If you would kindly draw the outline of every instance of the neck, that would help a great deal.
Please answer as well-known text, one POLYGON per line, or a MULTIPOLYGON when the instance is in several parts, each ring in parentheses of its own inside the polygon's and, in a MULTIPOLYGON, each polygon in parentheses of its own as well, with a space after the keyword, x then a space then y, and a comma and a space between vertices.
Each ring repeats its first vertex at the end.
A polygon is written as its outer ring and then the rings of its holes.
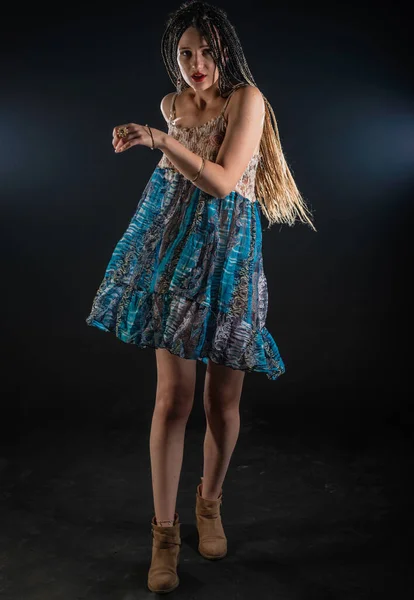
POLYGON ((187 93, 188 93, 196 107, 200 112, 207 109, 211 106, 215 104, 216 100, 220 97, 220 94, 217 81, 211 86, 204 90, 199 91, 189 88, 187 93))

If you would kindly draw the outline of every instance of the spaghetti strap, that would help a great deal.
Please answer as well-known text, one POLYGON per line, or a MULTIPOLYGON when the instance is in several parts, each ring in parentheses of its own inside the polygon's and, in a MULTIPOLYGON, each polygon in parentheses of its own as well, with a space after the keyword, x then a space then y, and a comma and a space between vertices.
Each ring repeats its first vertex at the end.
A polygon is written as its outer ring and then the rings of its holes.
POLYGON ((244 83, 240 83, 240 84, 235 85, 230 92, 222 109, 221 114, 223 115, 228 105, 230 99, 235 90, 246 85, 248 85, 244 83))
MULTIPOLYGON (((247 83, 241 82, 243 83, 236 84, 231 90, 221 111, 220 116, 223 115, 228 105, 230 99, 235 90, 241 87, 248 85, 247 83)), ((169 118, 170 122, 176 118, 175 102, 178 94, 178 92, 176 92, 173 97, 171 105, 170 113, 169 118)))
POLYGON ((173 97, 170 112, 169 119, 170 121, 174 120, 172 118, 173 116, 175 120, 176 115, 175 114, 175 101, 177 96, 177 92, 175 92, 173 97))

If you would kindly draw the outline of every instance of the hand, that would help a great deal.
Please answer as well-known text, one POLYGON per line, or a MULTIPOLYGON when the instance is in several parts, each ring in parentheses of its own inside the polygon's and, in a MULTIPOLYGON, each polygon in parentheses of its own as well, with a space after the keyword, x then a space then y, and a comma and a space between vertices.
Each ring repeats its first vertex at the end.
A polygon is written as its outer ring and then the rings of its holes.
MULTIPOLYGON (((112 144, 116 153, 121 152, 130 148, 135 145, 143 145, 152 148, 152 139, 148 127, 133 123, 127 123, 129 124, 120 125, 114 128, 112 144), (119 137, 119 130, 123 128, 127 129, 128 133, 125 137, 119 137)), ((154 139, 154 147, 157 147, 155 136, 155 132, 158 132, 152 128, 151 129, 154 139)))

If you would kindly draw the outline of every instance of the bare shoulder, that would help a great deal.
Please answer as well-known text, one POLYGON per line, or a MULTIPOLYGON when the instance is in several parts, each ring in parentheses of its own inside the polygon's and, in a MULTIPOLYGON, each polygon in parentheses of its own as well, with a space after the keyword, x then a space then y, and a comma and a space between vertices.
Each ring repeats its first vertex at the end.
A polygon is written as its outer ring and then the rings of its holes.
POLYGON ((164 118, 167 123, 169 120, 170 112, 172 104, 172 100, 175 93, 176 92, 171 92, 162 98, 160 105, 160 108, 164 118))
POLYGON ((260 118, 264 116, 265 110, 265 105, 262 93, 258 87, 248 84, 235 90, 229 103, 228 108, 228 120, 232 121, 239 118, 254 117, 260 118))
POLYGON ((233 190, 248 166, 252 158, 259 150, 263 132, 265 112, 265 103, 263 95, 257 87, 249 84, 234 90, 228 103, 228 109, 226 132, 215 162, 223 167, 224 174, 221 180, 221 193, 223 197, 233 190))

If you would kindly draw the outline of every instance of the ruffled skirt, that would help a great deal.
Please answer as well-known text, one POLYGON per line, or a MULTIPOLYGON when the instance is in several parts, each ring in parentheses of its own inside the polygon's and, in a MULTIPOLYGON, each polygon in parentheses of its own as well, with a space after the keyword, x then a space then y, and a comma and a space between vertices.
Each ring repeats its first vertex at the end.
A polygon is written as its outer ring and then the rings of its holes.
POLYGON ((207 364, 208 360, 240 370, 263 372, 273 381, 285 371, 285 367, 274 339, 265 326, 268 304, 268 289, 263 267, 261 222, 258 202, 253 202, 234 191, 224 198, 215 198, 199 189, 175 170, 157 166, 143 192, 129 226, 115 247, 85 323, 107 332, 113 332, 121 341, 141 347, 166 348, 172 353, 186 359, 197 359, 207 364))

